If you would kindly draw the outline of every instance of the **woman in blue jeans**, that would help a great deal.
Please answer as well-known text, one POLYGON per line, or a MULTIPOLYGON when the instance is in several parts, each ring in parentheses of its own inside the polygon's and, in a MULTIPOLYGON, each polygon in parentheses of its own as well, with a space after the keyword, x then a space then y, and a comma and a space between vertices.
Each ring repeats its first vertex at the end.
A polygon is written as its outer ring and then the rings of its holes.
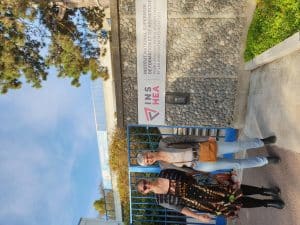
POLYGON ((276 142, 276 136, 271 136, 265 139, 251 138, 231 142, 217 141, 214 137, 200 136, 175 136, 173 137, 167 137, 160 140, 158 149, 154 152, 150 151, 146 151, 137 155, 137 161, 139 165, 144 166, 151 165, 158 161, 163 169, 170 168, 190 167, 198 171, 211 172, 216 170, 229 169, 241 169, 259 167, 272 163, 278 163, 280 160, 276 157, 269 157, 261 156, 251 157, 244 159, 229 159, 219 158, 221 155, 229 153, 235 153, 249 149, 253 149, 261 147, 267 144, 272 144, 276 142), (200 158, 202 146, 206 145, 208 143, 215 143, 216 149, 215 153, 216 155, 216 159, 212 161, 201 161, 200 158))

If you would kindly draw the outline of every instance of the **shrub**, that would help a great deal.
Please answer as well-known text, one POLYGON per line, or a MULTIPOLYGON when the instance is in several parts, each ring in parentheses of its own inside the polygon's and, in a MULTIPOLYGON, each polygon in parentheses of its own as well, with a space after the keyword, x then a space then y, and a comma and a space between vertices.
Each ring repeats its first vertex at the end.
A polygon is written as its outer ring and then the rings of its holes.
POLYGON ((109 162, 111 170, 116 173, 117 177, 118 185, 118 189, 122 206, 124 221, 125 224, 129 224, 129 205, 128 174, 128 157, 126 137, 125 131, 121 129, 116 129, 113 133, 111 137, 111 140, 109 146, 109 162))
POLYGON ((251 60, 251 59, 284 40, 295 33, 300 30, 300 0, 257 0, 257 7, 251 24, 249 29, 244 57, 245 61, 251 60))

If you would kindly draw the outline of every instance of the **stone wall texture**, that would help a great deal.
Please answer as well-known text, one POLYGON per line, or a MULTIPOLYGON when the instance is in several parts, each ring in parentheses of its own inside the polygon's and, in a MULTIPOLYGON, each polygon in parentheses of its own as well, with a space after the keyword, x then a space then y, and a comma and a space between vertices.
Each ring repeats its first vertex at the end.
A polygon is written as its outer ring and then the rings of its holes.
MULTIPOLYGON (((228 126, 232 124, 237 90, 240 60, 241 39, 246 21, 244 13, 247 0, 168 0, 168 23, 167 46, 167 75, 166 92, 185 92, 190 93, 190 103, 186 105, 166 104, 166 125, 201 125, 228 126)), ((136 54, 135 0, 119 0, 121 64, 123 87, 124 115, 125 124, 137 123, 137 87, 136 54)))

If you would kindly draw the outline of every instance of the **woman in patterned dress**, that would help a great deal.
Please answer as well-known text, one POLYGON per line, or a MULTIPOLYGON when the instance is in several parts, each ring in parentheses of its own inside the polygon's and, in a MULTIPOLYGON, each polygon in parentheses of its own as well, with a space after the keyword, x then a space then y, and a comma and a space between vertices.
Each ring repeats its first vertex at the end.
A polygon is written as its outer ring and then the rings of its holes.
POLYGON ((234 188, 230 185, 214 184, 198 184, 195 179, 184 172, 172 169, 168 169, 166 170, 162 170, 159 176, 156 180, 150 181, 144 179, 138 180, 137 187, 138 192, 145 194, 152 192, 156 194, 156 199, 158 204, 164 207, 178 211, 185 215, 197 219, 202 222, 209 222, 211 219, 211 215, 222 215, 229 218, 236 217, 240 208, 271 207, 281 209, 284 207, 284 202, 279 198, 280 190, 279 188, 260 188, 242 184, 240 188, 234 188), (271 196, 276 199, 258 199, 247 196, 255 194, 259 194, 265 196, 271 196), (192 209, 208 213, 210 214, 198 214, 191 210, 192 209))

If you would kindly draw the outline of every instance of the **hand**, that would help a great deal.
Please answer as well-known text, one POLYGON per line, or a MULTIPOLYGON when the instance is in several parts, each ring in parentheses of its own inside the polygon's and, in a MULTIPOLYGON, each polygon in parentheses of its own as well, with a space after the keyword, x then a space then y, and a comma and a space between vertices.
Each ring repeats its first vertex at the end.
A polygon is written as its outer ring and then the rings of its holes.
POLYGON ((216 141, 216 137, 209 137, 208 140, 209 141, 213 142, 216 141))
POLYGON ((209 223, 207 222, 211 222, 212 219, 209 214, 201 214, 203 215, 198 215, 198 218, 197 219, 202 222, 209 223))
POLYGON ((237 182, 233 184, 232 187, 234 189, 240 189, 241 183, 239 182, 237 182))

